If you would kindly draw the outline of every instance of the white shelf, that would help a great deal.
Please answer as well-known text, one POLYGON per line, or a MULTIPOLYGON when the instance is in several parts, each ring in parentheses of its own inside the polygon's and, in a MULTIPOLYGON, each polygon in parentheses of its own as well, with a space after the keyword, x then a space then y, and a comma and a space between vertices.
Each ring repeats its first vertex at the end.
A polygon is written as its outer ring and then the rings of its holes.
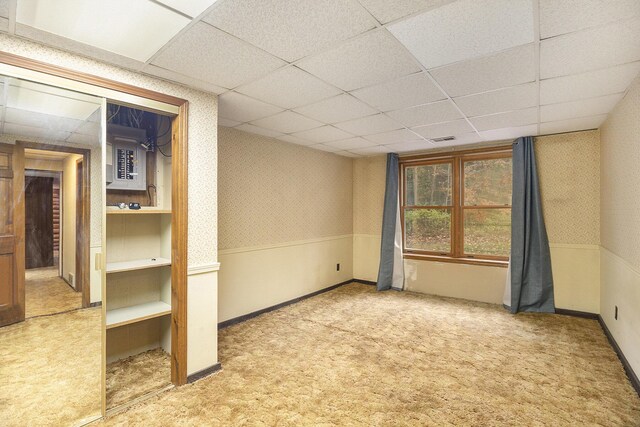
POLYGON ((142 207, 138 210, 134 210, 126 208, 125 209, 121 209, 117 207, 108 206, 105 212, 109 215, 113 215, 132 214, 136 215, 149 214, 171 214, 173 210, 169 209, 164 209, 156 207, 142 207))
POLYGON ((167 266, 171 266, 171 260, 166 258, 158 257, 150 258, 127 261, 107 263, 106 270, 107 273, 114 273, 138 270, 167 266))
POLYGON ((165 302, 159 301, 153 302, 106 311, 106 327, 109 329, 134 323, 171 314, 171 306, 165 302))

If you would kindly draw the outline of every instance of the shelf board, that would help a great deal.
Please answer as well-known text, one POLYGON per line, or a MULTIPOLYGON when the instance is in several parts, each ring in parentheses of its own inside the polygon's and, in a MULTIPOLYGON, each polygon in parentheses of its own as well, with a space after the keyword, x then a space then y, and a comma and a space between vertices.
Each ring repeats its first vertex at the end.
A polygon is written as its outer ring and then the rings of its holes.
POLYGON ((132 214, 136 215, 153 214, 171 214, 173 210, 169 209, 163 209, 155 207, 142 207, 138 210, 134 210, 126 208, 127 209, 119 209, 118 207, 108 206, 105 212, 109 215, 123 215, 132 214))
POLYGON ((111 310, 107 310, 106 315, 106 328, 109 329, 131 324, 138 322, 171 314, 171 306, 165 302, 159 301, 111 310))
POLYGON ((153 268, 171 265, 171 260, 166 258, 158 257, 150 258, 126 261, 118 262, 107 263, 106 270, 107 274, 112 273, 131 271, 153 268))

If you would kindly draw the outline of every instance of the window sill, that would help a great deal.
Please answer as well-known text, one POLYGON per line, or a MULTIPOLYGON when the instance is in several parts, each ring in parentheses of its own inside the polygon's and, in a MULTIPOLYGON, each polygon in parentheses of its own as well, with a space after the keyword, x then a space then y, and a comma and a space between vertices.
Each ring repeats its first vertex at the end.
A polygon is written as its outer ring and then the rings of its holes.
POLYGON ((429 261, 475 265, 498 267, 507 268, 509 264, 507 260, 479 259, 481 258, 460 258, 445 256, 432 255, 409 253, 403 254, 403 258, 407 259, 429 261))

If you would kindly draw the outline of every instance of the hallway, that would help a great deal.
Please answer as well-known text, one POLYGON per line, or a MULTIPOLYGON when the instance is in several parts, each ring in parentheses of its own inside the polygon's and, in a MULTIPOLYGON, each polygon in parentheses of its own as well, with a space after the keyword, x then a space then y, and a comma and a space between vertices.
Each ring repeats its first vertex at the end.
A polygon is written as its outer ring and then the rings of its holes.
POLYGON ((82 292, 76 292, 62 279, 57 274, 57 267, 48 267, 44 268, 27 270, 25 283, 26 293, 25 297, 26 303, 26 318, 52 314, 82 308, 82 292))

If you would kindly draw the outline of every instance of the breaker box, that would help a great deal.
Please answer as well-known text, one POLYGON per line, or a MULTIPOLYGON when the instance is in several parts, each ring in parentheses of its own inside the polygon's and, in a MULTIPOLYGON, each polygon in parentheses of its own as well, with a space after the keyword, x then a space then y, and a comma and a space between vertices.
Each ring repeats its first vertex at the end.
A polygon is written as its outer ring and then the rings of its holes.
POLYGON ((110 124, 107 128, 106 179, 107 189, 146 191, 146 150, 140 145, 146 143, 146 131, 143 129, 132 128, 123 126, 110 124))

